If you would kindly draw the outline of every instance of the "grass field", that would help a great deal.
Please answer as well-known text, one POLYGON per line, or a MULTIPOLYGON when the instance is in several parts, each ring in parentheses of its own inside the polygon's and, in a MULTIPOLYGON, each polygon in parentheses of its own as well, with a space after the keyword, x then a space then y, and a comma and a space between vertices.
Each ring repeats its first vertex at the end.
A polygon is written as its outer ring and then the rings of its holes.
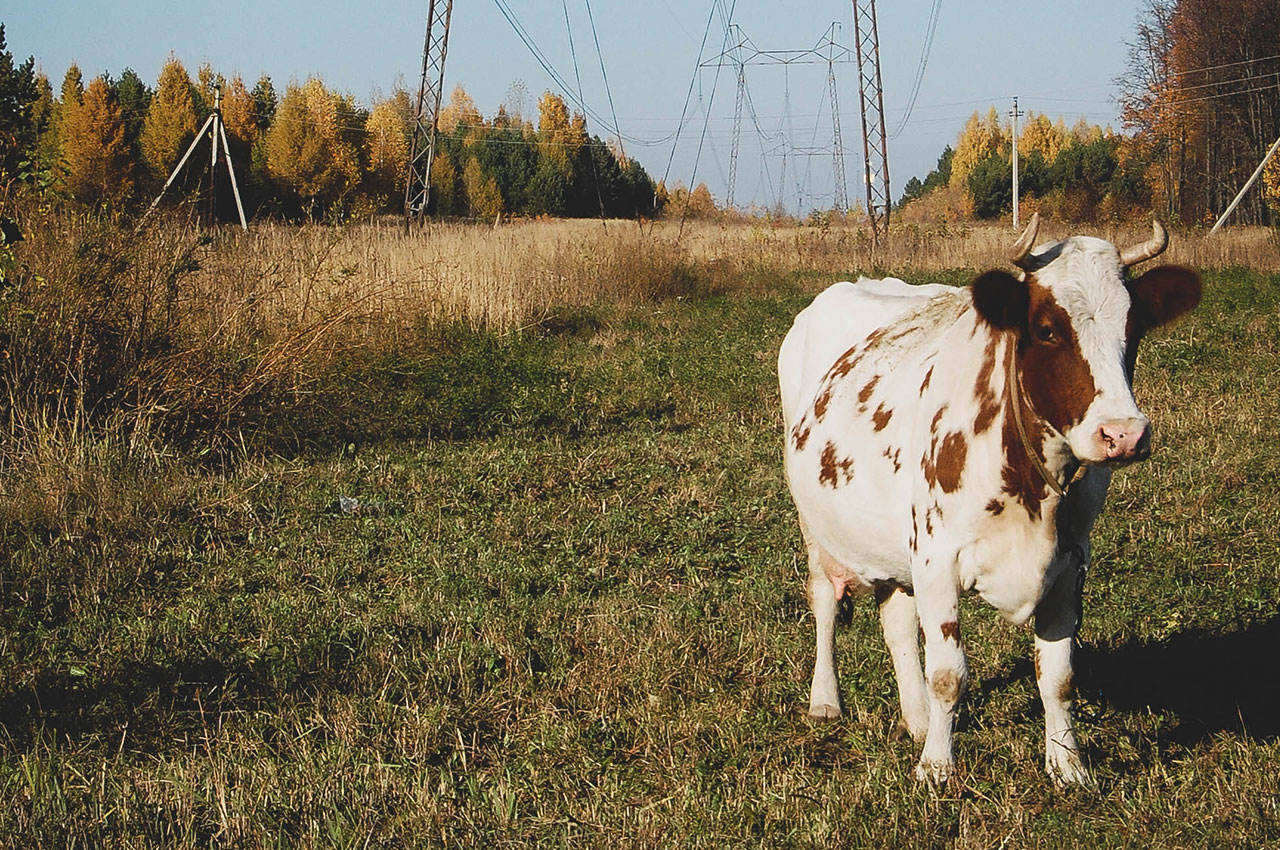
MULTIPOLYGON (((915 745, 889 738, 898 711, 891 670, 871 602, 855 599, 838 634, 846 719, 816 726, 804 714, 813 648, 799 535, 782 477, 774 356, 792 316, 819 287, 862 267, 768 255, 751 264, 751 286, 726 287, 713 258, 664 247, 657 261, 685 276, 677 290, 570 298, 571 309, 522 309, 489 324, 438 316, 429 333, 411 321, 359 358, 349 337, 324 361, 342 381, 288 381, 294 442, 258 439, 231 459, 201 456, 187 431, 22 425, 0 468, 0 793, 0 846, 25 847, 741 847, 1280 847, 1280 615, 1280 458, 1274 432, 1280 413, 1280 274, 1230 267, 1205 269, 1206 300, 1196 314, 1145 342, 1137 382, 1139 402, 1156 424, 1156 456, 1118 475, 1095 539, 1079 665, 1078 733, 1100 790, 1056 792, 1043 775, 1042 717, 1030 663, 1031 637, 975 603, 962 608, 972 675, 957 734, 958 775, 941 798, 914 782, 915 745)), ((964 282, 966 273, 909 271, 910 279, 964 282)), ((256 416, 262 432, 283 428, 280 417, 256 416)))

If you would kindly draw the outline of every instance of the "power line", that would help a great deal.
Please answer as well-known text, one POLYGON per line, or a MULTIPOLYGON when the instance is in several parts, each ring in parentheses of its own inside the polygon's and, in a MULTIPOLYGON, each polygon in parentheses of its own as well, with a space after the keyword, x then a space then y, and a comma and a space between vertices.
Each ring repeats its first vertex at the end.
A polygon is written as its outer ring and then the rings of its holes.
POLYGON ((890 137, 894 139, 901 135, 911 116, 923 79, 930 55, 934 36, 940 15, 941 0, 934 0, 917 71, 904 116, 900 124, 890 137))

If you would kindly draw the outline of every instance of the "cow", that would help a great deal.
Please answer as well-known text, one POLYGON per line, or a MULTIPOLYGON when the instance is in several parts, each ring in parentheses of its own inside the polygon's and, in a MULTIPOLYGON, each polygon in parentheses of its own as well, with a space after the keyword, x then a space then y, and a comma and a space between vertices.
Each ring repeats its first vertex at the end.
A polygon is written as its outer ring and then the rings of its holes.
POLYGON ((1194 309, 1201 297, 1201 279, 1187 267, 1161 266, 1134 277, 1129 270, 1165 250, 1168 234, 1157 219, 1150 239, 1122 251, 1100 238, 1076 236, 1034 248, 1040 219, 1035 215, 1009 255, 1019 272, 988 270, 965 287, 910 285, 893 278, 834 283, 799 313, 780 347, 778 367, 786 439, 785 468, 809 560, 808 596, 816 627, 816 653, 808 710, 812 718, 831 719, 841 715, 833 633, 838 600, 855 590, 873 593, 895 672, 902 714, 897 726, 923 745, 915 776, 938 788, 954 773, 953 725, 968 673, 958 617, 958 593, 973 592, 1015 625, 1034 619, 1034 667, 1045 716, 1045 765, 1058 786, 1093 784, 1077 749, 1071 717, 1073 642, 1079 626, 1082 582, 1090 561, 1089 535, 1103 504, 1113 469, 1149 456, 1152 428, 1134 400, 1131 381, 1142 335, 1194 309))

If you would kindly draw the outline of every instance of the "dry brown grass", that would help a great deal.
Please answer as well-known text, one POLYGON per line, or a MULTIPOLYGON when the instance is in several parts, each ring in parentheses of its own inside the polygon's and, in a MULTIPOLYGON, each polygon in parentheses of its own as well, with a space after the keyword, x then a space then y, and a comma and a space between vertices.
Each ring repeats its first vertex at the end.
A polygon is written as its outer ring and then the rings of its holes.
MULTIPOLYGON (((500 225, 432 224, 407 236, 394 226, 357 225, 344 228, 263 226, 246 236, 226 230, 200 275, 199 306, 211 328, 226 332, 253 322, 298 328, 339 311, 374 326, 378 335, 425 318, 466 322, 504 332, 561 310, 612 299, 627 302, 702 292, 753 288, 764 278, 810 275, 843 276, 977 269, 1001 265, 1015 235, 1007 224, 900 224, 886 246, 875 246, 864 228, 840 225, 821 227, 769 223, 665 222, 654 223, 537 220, 500 225)), ((1266 228, 1239 228, 1211 237, 1199 231, 1174 233, 1166 260, 1199 268, 1247 267, 1262 271, 1280 270, 1276 236, 1266 228)), ((1044 240, 1085 232, 1124 244, 1148 238, 1150 226, 1142 222, 1123 227, 1083 228, 1049 221, 1041 228, 1044 240)))

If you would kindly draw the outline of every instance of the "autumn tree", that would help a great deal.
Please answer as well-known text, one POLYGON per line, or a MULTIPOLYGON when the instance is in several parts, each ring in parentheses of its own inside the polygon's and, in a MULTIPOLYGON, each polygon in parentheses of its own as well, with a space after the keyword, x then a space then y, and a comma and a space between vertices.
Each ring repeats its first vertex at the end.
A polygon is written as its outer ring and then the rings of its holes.
POLYGON ((468 213, 473 217, 484 219, 493 219, 503 211, 502 197, 496 181, 484 172, 477 158, 473 157, 468 160, 463 172, 463 184, 467 201, 468 213))
POLYGON ((192 140, 197 130, 197 121, 191 80, 181 62, 171 54, 163 66, 144 122, 139 141, 142 155, 153 176, 161 180, 166 179, 192 140))
POLYGON ((409 151, 409 127, 405 121, 408 94, 400 89, 393 97, 374 104, 365 126, 366 164, 366 186, 371 197, 384 209, 396 209, 398 189, 402 190, 408 163, 409 151))
POLYGON ((87 86, 80 105, 68 114, 65 124, 65 157, 68 170, 68 186, 77 198, 88 203, 119 203, 131 195, 133 184, 130 174, 131 161, 123 117, 110 86, 104 78, 98 76, 87 86))
POLYGON ((980 118, 976 110, 970 117, 957 140, 951 164, 950 185, 962 187, 967 186, 970 173, 984 160, 1007 150, 1009 143, 1009 135, 993 105, 985 118, 980 118))
POLYGON ((447 134, 454 133, 460 125, 465 128, 483 127, 484 121, 474 101, 462 86, 455 86, 451 93, 448 103, 441 108, 437 125, 440 132, 447 134))
MULTIPOLYGON (((1126 73, 1119 79, 1126 127, 1135 130, 1158 177, 1166 209, 1187 221, 1210 220, 1221 212, 1260 161, 1271 141, 1280 133, 1280 90, 1274 81, 1280 64, 1274 46, 1280 42, 1280 17, 1274 0, 1148 0, 1140 15, 1126 73)), ((1237 220, 1263 222, 1268 214, 1258 192, 1247 194, 1237 214, 1237 220)))
POLYGON ((312 217, 341 201, 357 183, 360 169, 358 151, 346 136, 339 117, 346 109, 341 98, 326 88, 320 79, 312 77, 303 85, 291 84, 280 102, 272 125, 266 136, 267 165, 271 176, 297 199, 303 212, 312 217))

